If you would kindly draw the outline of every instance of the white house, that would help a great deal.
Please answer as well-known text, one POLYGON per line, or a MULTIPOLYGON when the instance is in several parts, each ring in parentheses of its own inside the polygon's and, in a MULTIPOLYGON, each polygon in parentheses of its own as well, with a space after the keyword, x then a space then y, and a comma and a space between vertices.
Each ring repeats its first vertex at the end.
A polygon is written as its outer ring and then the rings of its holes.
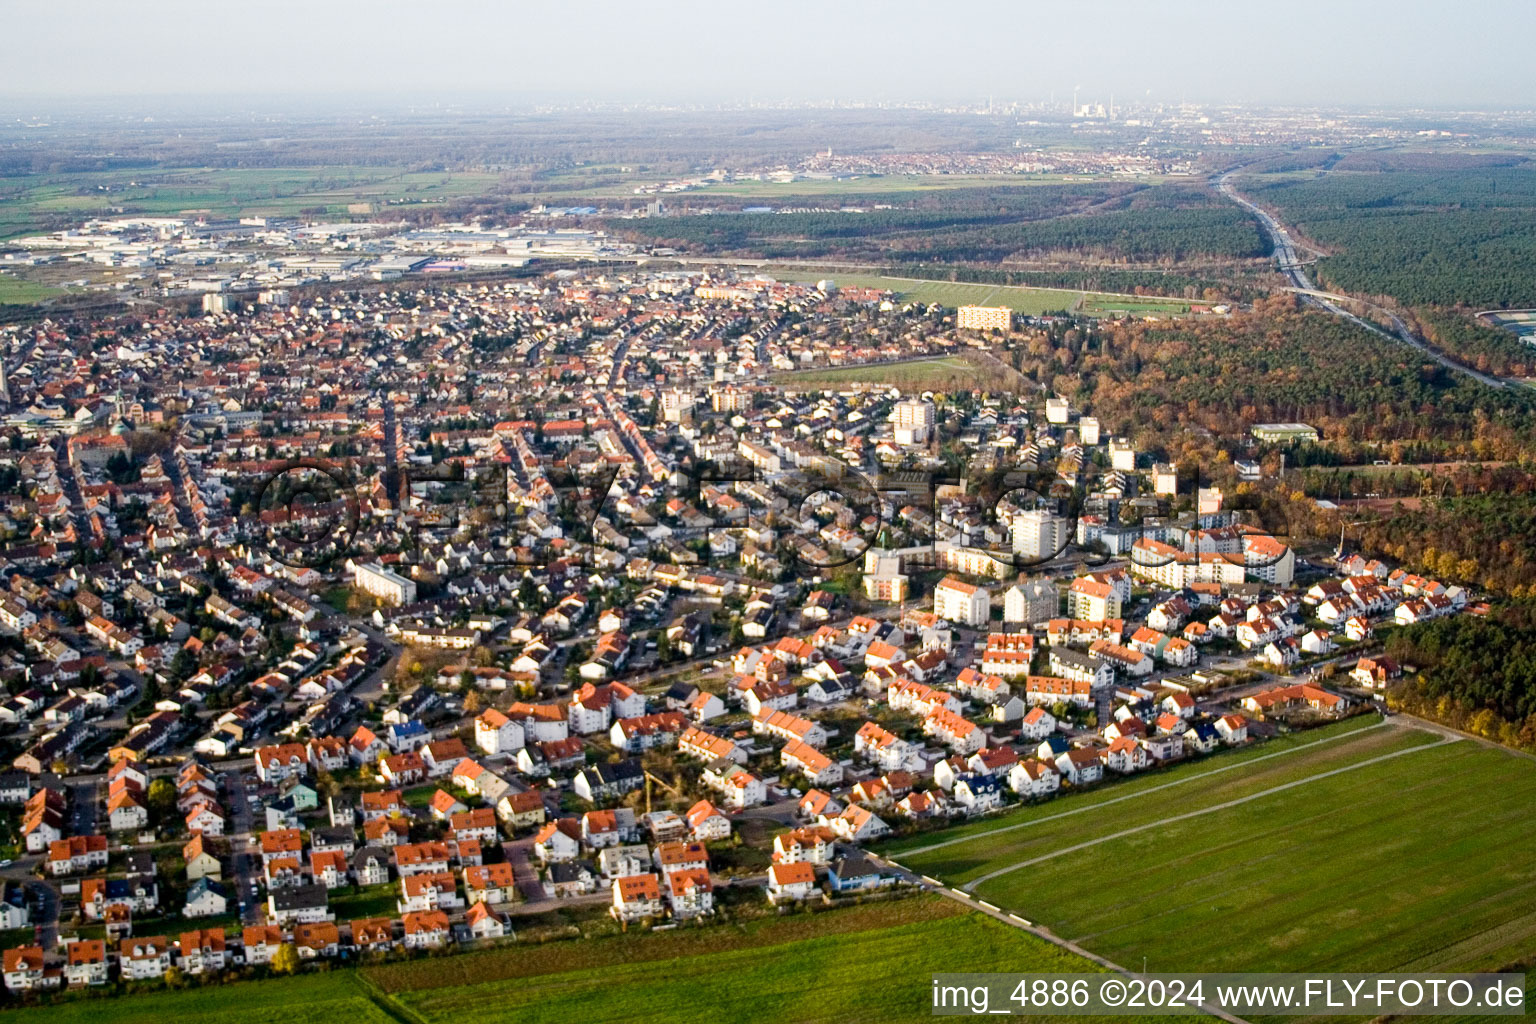
POLYGON ((1045 762, 1038 760, 1025 760, 1016 763, 1008 773, 1008 784, 1015 793, 1025 797, 1035 797, 1048 795, 1058 789, 1060 784, 1060 774, 1057 769, 1045 762))
POLYGON ((1056 766, 1066 780, 1076 786, 1086 785, 1098 781, 1102 776, 1102 765, 1098 752, 1090 748, 1073 748, 1059 755, 1056 760, 1056 766))
POLYGON ((1230 745, 1237 745, 1247 740, 1247 721, 1242 715, 1230 714, 1223 716, 1216 721, 1215 726, 1223 741, 1230 745))
POLYGON ((523 726, 495 708, 488 708, 475 719, 475 742, 477 747, 490 756, 507 755, 514 753, 526 744, 523 726))
POLYGON ((978 814, 998 808, 1002 805, 1002 792, 997 779, 989 775, 966 773, 956 778, 953 790, 953 799, 955 804, 966 809, 967 813, 978 814))
POLYGON ((1035 741, 1042 740, 1056 731, 1058 723, 1052 714, 1042 706, 1036 706, 1023 716, 1020 722, 1020 733, 1022 738, 1035 741))
POLYGON ((802 900, 811 896, 816 887, 815 870, 812 864, 805 862, 772 864, 769 869, 767 890, 769 901, 776 904, 781 902, 802 900))

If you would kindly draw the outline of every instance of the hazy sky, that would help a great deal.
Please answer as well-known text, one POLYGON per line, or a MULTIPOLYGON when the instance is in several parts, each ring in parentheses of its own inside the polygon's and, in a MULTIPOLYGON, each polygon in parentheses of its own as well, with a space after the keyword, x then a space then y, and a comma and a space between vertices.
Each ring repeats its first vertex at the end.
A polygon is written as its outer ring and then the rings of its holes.
POLYGON ((1080 84, 1085 98, 1225 101, 1267 103, 1466 106, 1497 109, 1536 108, 1536 81, 1528 60, 1536 13, 1533 0, 1350 0, 1117 2, 970 0, 732 3, 685 0, 657 3, 275 0, 253 4, 214 0, 52 0, 8 5, 3 21, 10 44, 0 65, 0 96, 31 98, 168 94, 319 99, 479 97, 496 104, 560 97, 647 101, 733 102, 750 99, 1044 99, 1053 88, 1059 100, 1080 84))

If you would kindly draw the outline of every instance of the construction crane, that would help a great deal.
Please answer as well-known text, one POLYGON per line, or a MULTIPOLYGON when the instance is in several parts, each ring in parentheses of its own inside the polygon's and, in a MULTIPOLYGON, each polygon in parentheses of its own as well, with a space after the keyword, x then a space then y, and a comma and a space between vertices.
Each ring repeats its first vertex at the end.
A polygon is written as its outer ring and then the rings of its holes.
MULTIPOLYGON (((1378 515, 1367 518, 1341 522, 1339 543, 1334 555, 1336 563, 1344 558, 1345 542, 1345 533, 1348 528, 1385 521, 1389 517, 1385 515, 1378 515)), ((1448 492, 1451 482, 1448 477, 1440 486, 1437 493, 1432 496, 1442 501, 1448 492)))
POLYGON ((1339 563, 1343 560, 1345 553, 1345 532, 1348 528, 1382 521, 1382 517, 1376 517, 1345 522, 1341 522, 1339 543, 1334 554, 1335 563, 1339 563))
POLYGON ((681 798, 685 795, 675 786, 658 777, 649 771, 643 771, 645 782, 645 799, 647 816, 652 812, 652 783, 659 785, 676 796, 681 798))

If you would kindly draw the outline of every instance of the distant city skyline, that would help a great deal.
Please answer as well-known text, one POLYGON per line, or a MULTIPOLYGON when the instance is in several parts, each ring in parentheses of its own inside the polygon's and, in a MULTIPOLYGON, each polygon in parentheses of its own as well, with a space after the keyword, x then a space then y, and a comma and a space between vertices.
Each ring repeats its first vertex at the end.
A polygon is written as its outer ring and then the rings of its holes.
POLYGON ((233 18, 225 5, 159 0, 130 5, 99 5, 68 1, 13 11, 7 21, 17 45, 0 68, 0 96, 12 110, 51 100, 131 98, 249 105, 256 98, 281 106, 478 100, 484 104, 575 101, 693 104, 830 100, 854 101, 1029 102, 1067 102, 1075 85, 1084 101, 1180 103, 1504 110, 1536 109, 1536 83, 1517 74, 1536 9, 1508 0, 1455 9, 1421 0, 1397 4, 1305 0, 1280 12, 1200 0, 1154 5, 1112 1, 1090 6, 975 2, 938 6, 908 2, 819 5, 793 0, 768 8, 718 7, 685 0, 656 18, 631 5, 596 3, 537 6, 473 2, 433 8, 390 0, 299 3, 279 0, 233 18))

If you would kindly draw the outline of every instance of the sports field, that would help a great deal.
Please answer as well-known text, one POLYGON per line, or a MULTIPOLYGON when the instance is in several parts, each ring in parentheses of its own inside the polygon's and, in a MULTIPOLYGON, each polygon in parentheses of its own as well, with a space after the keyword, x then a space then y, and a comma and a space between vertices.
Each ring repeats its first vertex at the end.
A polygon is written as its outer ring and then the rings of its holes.
POLYGON ((939 392, 974 388, 1005 387, 1005 383, 997 379, 998 370, 985 366, 963 355, 955 355, 865 366, 853 366, 790 371, 774 375, 774 382, 788 389, 835 389, 856 384, 886 385, 908 392, 935 391, 939 392))
POLYGON ((893 844, 890 852, 900 863, 966 889, 1116 962, 1166 970, 1290 971, 1494 969, 1536 954, 1536 862, 1529 839, 1536 822, 1536 761, 1466 740, 1451 740, 1394 722, 1376 726, 1369 719, 1347 722, 1029 808, 1007 817, 893 844))
POLYGON ((950 308, 966 305, 1005 306, 1023 315, 1037 315, 1065 311, 1081 311, 1096 316, 1120 311, 1183 313, 1188 311, 1188 304, 1182 300, 1162 300, 1155 297, 1131 296, 1023 286, 979 284, 876 275, 843 274, 828 272, 819 276, 829 277, 842 287, 874 288, 896 292, 902 301, 929 304, 935 303, 950 308))
POLYGON ((1083 301, 1078 311, 1089 316, 1148 315, 1169 315, 1188 312, 1189 306, 1183 301, 1144 296, 1123 297, 1098 293, 1084 293, 1083 301))

